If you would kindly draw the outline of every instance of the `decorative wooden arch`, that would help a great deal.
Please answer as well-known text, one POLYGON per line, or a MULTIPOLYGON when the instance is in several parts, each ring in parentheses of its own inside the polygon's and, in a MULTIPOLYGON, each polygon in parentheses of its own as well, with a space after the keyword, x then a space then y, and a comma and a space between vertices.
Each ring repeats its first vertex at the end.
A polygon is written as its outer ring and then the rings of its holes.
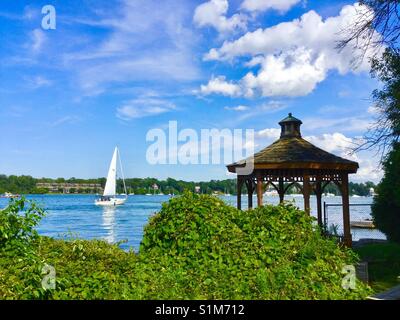
POLYGON ((253 194, 256 190, 258 207, 263 205, 263 189, 265 185, 271 184, 279 194, 280 202, 284 202, 284 197, 290 186, 295 185, 300 185, 304 200, 304 210, 310 215, 310 196, 313 190, 317 199, 317 216, 319 225, 323 227, 322 210, 322 195, 327 185, 332 182, 338 186, 341 192, 343 208, 343 228, 345 245, 351 246, 352 240, 350 226, 348 175, 357 172, 358 163, 345 159, 336 156, 316 147, 301 137, 300 128, 302 122, 290 115, 280 122, 281 128, 281 137, 276 142, 247 159, 226 166, 230 172, 237 173, 237 207, 241 210, 241 201, 242 187, 246 184, 249 208, 253 208, 253 194), (245 166, 251 160, 254 168, 250 174, 241 175, 239 169, 245 166))

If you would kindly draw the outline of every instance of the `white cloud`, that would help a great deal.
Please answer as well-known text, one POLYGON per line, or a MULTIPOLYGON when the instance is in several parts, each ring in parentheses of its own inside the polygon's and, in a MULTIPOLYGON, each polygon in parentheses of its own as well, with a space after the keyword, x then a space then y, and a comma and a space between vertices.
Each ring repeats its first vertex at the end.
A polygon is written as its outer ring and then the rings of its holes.
POLYGON ((31 42, 30 46, 32 51, 36 53, 41 51, 42 48, 46 40, 46 36, 44 32, 40 29, 36 29, 31 32, 31 42))
POLYGON ((209 26, 213 27, 221 33, 230 32, 236 29, 246 29, 246 17, 241 14, 235 14, 229 18, 225 17, 228 11, 229 5, 228 0, 210 0, 210 1, 203 3, 196 7, 193 19, 194 23, 199 27, 204 27, 209 26))
POLYGON ((249 107, 247 106, 241 105, 237 105, 239 106, 234 106, 232 107, 226 106, 224 109, 228 110, 241 112, 249 110, 249 107))
POLYGON ((84 90, 86 95, 96 95, 103 92, 113 84, 125 84, 136 81, 162 81, 166 79, 177 81, 189 81, 198 77, 198 71, 192 67, 187 55, 179 52, 164 51, 166 52, 149 52, 148 56, 138 57, 133 57, 119 60, 117 59, 109 61, 105 60, 95 64, 84 67, 80 72, 80 82, 81 86, 84 90))
POLYGON ((348 89, 343 89, 339 91, 338 92, 338 97, 342 98, 349 97, 351 95, 351 91, 348 89))
POLYGON ((49 125, 52 127, 56 127, 65 124, 73 124, 77 123, 81 121, 81 118, 80 118, 76 116, 65 116, 56 120, 49 125))
POLYGON ((247 120, 252 119, 259 118, 269 114, 273 114, 280 111, 285 109, 289 106, 286 102, 282 101, 274 100, 263 102, 256 104, 252 106, 245 106, 248 107, 244 110, 242 110, 234 117, 229 119, 226 125, 230 127, 238 126, 241 123, 247 120))
POLYGON ((332 134, 323 134, 319 136, 306 136, 305 139, 322 149, 332 153, 333 152, 339 153, 342 156, 347 156, 351 153, 351 149, 355 147, 355 144, 352 138, 347 137, 341 133, 336 132, 332 134))
POLYGON ((29 20, 33 20, 33 19, 38 17, 40 13, 39 13, 38 9, 33 7, 33 6, 28 5, 26 6, 25 6, 22 19, 29 20))
POLYGON ((119 89, 123 86, 132 87, 137 86, 144 81, 150 81, 160 83, 169 83, 173 81, 185 82, 194 80, 199 78, 201 73, 193 53, 196 42, 196 37, 187 18, 190 13, 187 2, 182 0, 167 1, 143 0, 132 1, 128 0, 120 0, 121 6, 116 7, 111 17, 108 12, 100 12, 98 17, 91 20, 76 19, 75 23, 83 23, 95 27, 99 27, 106 31, 107 35, 98 40, 85 43, 84 49, 72 51, 64 55, 63 60, 65 68, 74 68, 78 74, 77 79, 86 96, 102 94, 118 85, 119 89))
POLYGON ((127 102, 117 109, 117 117, 123 120, 129 120, 151 116, 157 115, 175 110, 176 106, 171 102, 165 100, 152 98, 141 98, 137 99, 134 99, 127 102))
POLYGON ((201 85, 200 89, 200 93, 205 95, 214 94, 220 94, 226 96, 237 96, 241 94, 241 87, 238 85, 231 82, 226 81, 226 78, 223 76, 217 76, 219 77, 214 77, 210 79, 207 85, 201 85))
POLYGON ((366 7, 356 4, 344 6, 338 16, 328 18, 324 20, 314 11, 309 11, 299 18, 289 22, 285 22, 266 29, 259 29, 247 33, 235 41, 225 41, 221 48, 212 49, 205 55, 204 60, 234 61, 238 58, 242 57, 251 59, 245 66, 250 67, 260 66, 257 72, 250 71, 239 81, 229 83, 240 86, 241 95, 249 97, 259 94, 266 97, 283 96, 304 96, 313 91, 318 84, 326 78, 329 71, 334 70, 342 74, 353 72, 369 71, 368 59, 372 54, 372 49, 367 51, 364 60, 356 67, 353 62, 361 54, 361 50, 353 48, 354 42, 341 51, 336 50, 337 41, 341 39, 341 32, 357 18, 360 11, 367 10, 366 7))
POLYGON ((380 111, 375 105, 371 105, 373 106, 368 107, 367 111, 369 114, 376 115, 380 113, 380 111))
POLYGON ((324 67, 321 57, 319 57, 315 61, 311 50, 303 48, 299 48, 293 51, 279 55, 280 56, 270 55, 266 56, 262 64, 260 71, 256 74, 249 72, 242 80, 242 85, 247 92, 247 96, 252 96, 258 93, 265 97, 284 96, 290 96, 294 97, 307 95, 313 91, 318 83, 325 79, 327 70, 324 67))
POLYGON ((43 87, 47 87, 51 85, 52 85, 52 81, 42 76, 35 76, 33 77, 26 77, 25 80, 27 81, 28 85, 31 89, 37 89, 43 87))
POLYGON ((311 117, 303 119, 304 127, 308 130, 324 129, 329 128, 332 130, 339 130, 345 132, 364 132, 371 127, 372 123, 373 123, 370 117, 366 117, 365 115, 345 117, 331 117, 327 118, 315 117, 311 117))
POLYGON ((350 176, 353 181, 371 181, 378 182, 382 177, 382 170, 379 164, 379 159, 371 151, 367 152, 365 151, 357 153, 353 153, 352 150, 356 147, 358 142, 357 139, 348 137, 341 133, 336 132, 332 134, 323 134, 319 136, 308 136, 304 138, 324 150, 342 157, 359 163, 359 169, 356 174, 350 176))
POLYGON ((356 175, 354 177, 350 176, 351 180, 363 182, 368 181, 372 181, 376 183, 380 181, 381 180, 383 176, 383 172, 381 167, 376 159, 370 159, 368 155, 366 156, 358 157, 358 161, 360 166, 358 171, 356 175))
POLYGON ((265 138, 271 140, 275 140, 279 138, 280 136, 281 130, 276 128, 268 128, 258 131, 256 137, 261 138, 265 138))
POLYGON ((255 106, 248 112, 240 117, 239 118, 238 120, 242 121, 248 119, 258 117, 264 114, 269 114, 286 109, 287 108, 287 104, 280 101, 270 100, 272 101, 265 102, 255 106))
POLYGON ((283 13, 287 11, 292 7, 301 1, 302 0, 244 0, 244 1, 241 6, 244 9, 251 12, 256 11, 265 11, 271 9, 276 10, 283 13))

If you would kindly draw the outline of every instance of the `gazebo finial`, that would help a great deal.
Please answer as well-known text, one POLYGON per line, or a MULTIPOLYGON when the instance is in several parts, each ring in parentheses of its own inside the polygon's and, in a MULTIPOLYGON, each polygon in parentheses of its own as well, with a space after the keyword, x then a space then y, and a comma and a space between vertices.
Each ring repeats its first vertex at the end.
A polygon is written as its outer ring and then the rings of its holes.
POLYGON ((294 117, 293 117, 292 113, 289 113, 287 117, 279 122, 281 126, 281 138, 290 137, 297 137, 301 138, 301 134, 300 127, 302 123, 302 121, 294 117))

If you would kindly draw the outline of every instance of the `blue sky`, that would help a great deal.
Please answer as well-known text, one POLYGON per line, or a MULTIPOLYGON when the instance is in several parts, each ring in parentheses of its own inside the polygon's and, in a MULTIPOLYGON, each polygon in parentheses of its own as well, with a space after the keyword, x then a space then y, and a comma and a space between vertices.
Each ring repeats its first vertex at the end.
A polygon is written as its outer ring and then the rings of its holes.
POLYGON ((228 177, 224 165, 150 165, 146 160, 146 151, 150 144, 146 139, 147 132, 154 128, 166 128, 169 121, 177 121, 179 129, 254 129, 256 133, 255 149, 259 149, 274 141, 279 133, 278 122, 290 112, 303 121, 302 132, 306 139, 331 152, 360 162, 360 172, 351 179, 356 181, 379 180, 381 173, 377 168, 377 160, 371 151, 347 156, 348 149, 369 127, 374 115, 370 94, 379 84, 369 76, 367 59, 355 66, 356 51, 347 49, 339 53, 334 47, 341 31, 360 9, 353 1, 251 0, 223 0, 201 1, 175 0, 161 1, 141 0, 23 1, 1 1, 0 8, 0 151, 0 172, 6 174, 27 174, 37 177, 94 177, 105 176, 114 145, 120 147, 126 177, 176 178, 190 180, 222 179, 228 177), (55 30, 44 30, 41 26, 43 5, 55 6, 57 26, 55 30))

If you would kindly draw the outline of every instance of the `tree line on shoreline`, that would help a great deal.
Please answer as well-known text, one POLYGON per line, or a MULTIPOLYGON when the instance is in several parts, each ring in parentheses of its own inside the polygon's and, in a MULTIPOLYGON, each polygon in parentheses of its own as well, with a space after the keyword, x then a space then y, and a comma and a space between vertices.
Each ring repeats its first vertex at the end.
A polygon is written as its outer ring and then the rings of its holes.
MULTIPOLYGON (((221 193, 236 195, 236 179, 214 180, 200 182, 177 180, 169 177, 165 180, 161 180, 154 178, 129 178, 125 180, 128 193, 133 193, 138 195, 163 193, 166 194, 180 194, 187 190, 190 191, 196 191, 196 187, 199 187, 199 192, 206 194, 221 193)), ((36 183, 57 183, 62 184, 66 183, 79 184, 100 184, 103 188, 107 178, 81 179, 72 177, 68 179, 62 178, 53 179, 49 178, 36 178, 25 175, 20 176, 10 175, 0 175, 0 194, 7 192, 22 194, 46 194, 51 192, 45 188, 38 188, 36 183)), ((369 196, 371 188, 376 189, 376 185, 370 181, 363 183, 349 182, 350 195, 369 196)), ((340 195, 340 191, 335 184, 331 183, 325 188, 324 192, 336 195, 340 195)), ((71 188, 69 193, 92 193, 101 192, 101 190, 89 189, 79 189, 71 188)), ((117 180, 117 192, 122 194, 124 189, 122 180, 117 180)), ((293 194, 302 192, 295 186, 288 189, 288 194, 293 194)), ((247 193, 244 187, 241 193, 247 193)), ((58 193, 64 193, 61 188, 58 193)))

